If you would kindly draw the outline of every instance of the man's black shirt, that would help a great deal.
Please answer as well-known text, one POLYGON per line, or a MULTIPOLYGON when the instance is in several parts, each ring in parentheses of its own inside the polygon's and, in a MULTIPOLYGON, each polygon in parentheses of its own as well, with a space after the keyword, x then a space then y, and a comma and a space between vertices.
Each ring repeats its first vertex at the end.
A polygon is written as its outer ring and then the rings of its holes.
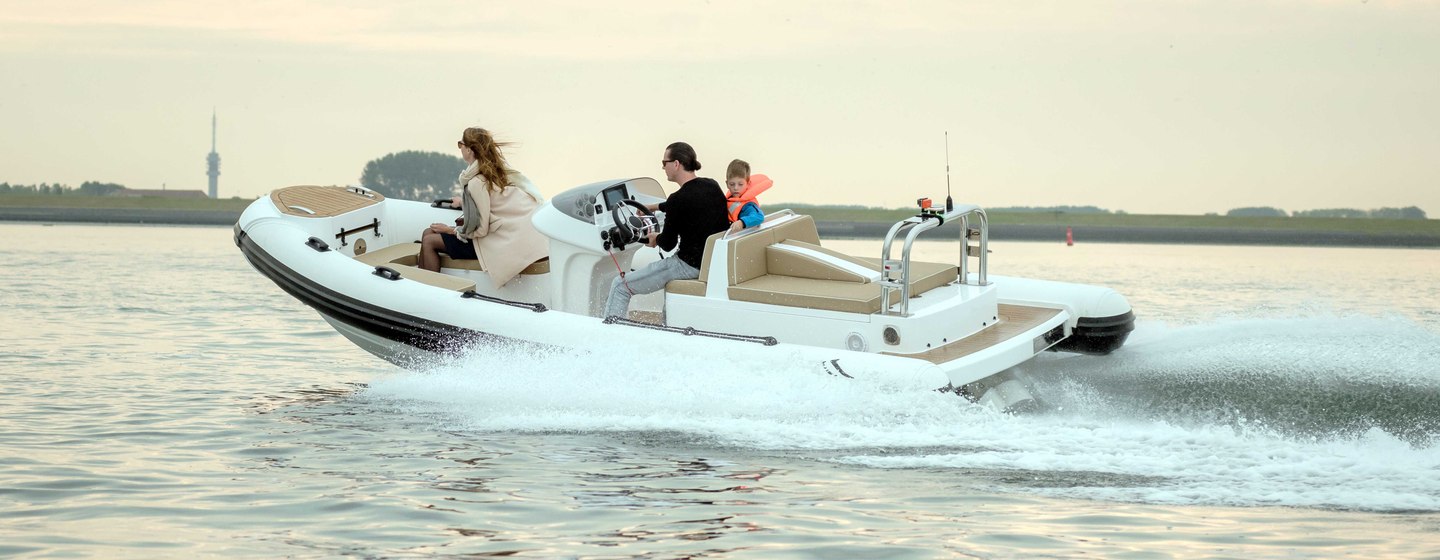
POLYGON ((729 225, 726 196, 717 182, 709 178, 696 177, 683 185, 658 206, 666 215, 664 230, 658 235, 657 244, 661 249, 668 251, 675 247, 678 235, 679 249, 675 256, 697 269, 701 268, 705 242, 710 235, 728 229, 729 225))

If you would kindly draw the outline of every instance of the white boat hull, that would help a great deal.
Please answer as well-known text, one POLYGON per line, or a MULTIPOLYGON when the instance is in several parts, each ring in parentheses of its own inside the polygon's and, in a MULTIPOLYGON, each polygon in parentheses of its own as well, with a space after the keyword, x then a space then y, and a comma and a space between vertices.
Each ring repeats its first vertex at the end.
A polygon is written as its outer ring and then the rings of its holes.
MULTIPOLYGON (((594 307, 609 285, 609 277, 585 277, 603 268, 588 264, 583 247, 552 250, 550 273, 523 277, 496 291, 481 271, 447 270, 452 277, 477 279, 474 288, 460 292, 416 280, 418 272, 388 274, 356 258, 356 247, 363 239, 372 250, 407 242, 431 222, 451 220, 456 212, 419 203, 389 200, 333 217, 290 216, 266 197, 247 209, 236 227, 235 242, 254 267, 288 293, 313 308, 342 335, 365 351, 406 368, 420 368, 436 359, 480 346, 519 345, 537 352, 609 352, 617 338, 644 348, 684 348, 724 355, 737 352, 760 362, 808 365, 815 373, 889 385, 954 390, 1002 410, 1029 406, 1034 400, 1022 380, 1007 371, 1073 338, 1089 317, 1123 325, 1123 332, 1106 340, 1075 345, 1074 351, 1108 352, 1121 345, 1133 319, 1123 298, 1106 288, 992 276, 984 287, 957 281, 927 294, 908 316, 850 313, 785 307, 699 295, 669 294, 648 300, 664 306, 666 325, 648 325, 575 311, 594 307), (961 337, 940 336, 969 314, 980 318, 989 326, 996 303, 1045 310, 1044 315, 1000 341, 970 351, 949 350, 961 337), (894 344, 880 341, 898 324, 907 334, 894 344), (374 230, 342 235, 349 228, 374 223, 374 230)), ((636 257, 633 249, 621 256, 627 266, 636 257)))

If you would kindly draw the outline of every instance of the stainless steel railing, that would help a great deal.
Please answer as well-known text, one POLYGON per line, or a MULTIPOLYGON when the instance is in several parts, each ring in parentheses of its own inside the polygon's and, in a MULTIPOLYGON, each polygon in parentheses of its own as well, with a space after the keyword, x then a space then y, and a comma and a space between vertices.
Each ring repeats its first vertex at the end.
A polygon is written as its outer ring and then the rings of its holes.
POLYGON ((908 316, 908 305, 911 294, 910 273, 911 253, 914 241, 923 232, 938 228, 947 223, 959 222, 961 234, 961 249, 957 283, 969 285, 969 256, 979 258, 977 285, 988 285, 987 273, 988 265, 988 219, 983 209, 973 205, 958 205, 949 212, 927 213, 905 219, 893 225, 885 237, 881 258, 882 314, 908 316), (900 260, 891 260, 891 250, 896 237, 903 232, 905 236, 900 260), (890 302, 891 293, 896 290, 901 291, 897 310, 890 302), (973 215, 979 226, 973 230, 977 235, 972 235, 970 224, 973 215), (978 245, 971 245, 972 237, 977 237, 978 245))

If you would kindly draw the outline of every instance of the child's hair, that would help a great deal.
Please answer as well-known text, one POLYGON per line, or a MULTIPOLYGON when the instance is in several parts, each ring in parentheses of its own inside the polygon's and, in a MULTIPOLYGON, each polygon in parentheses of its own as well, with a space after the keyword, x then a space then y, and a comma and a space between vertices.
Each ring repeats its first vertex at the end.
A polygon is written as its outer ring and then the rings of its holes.
POLYGON ((741 178, 748 179, 750 175, 750 167, 748 163, 742 160, 736 159, 728 164, 726 176, 727 180, 731 178, 741 178))

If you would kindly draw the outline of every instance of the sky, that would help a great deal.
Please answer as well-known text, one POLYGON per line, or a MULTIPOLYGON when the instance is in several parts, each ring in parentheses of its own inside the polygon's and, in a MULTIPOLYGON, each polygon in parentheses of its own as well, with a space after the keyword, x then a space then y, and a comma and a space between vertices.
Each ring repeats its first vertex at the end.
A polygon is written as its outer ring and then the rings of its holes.
POLYGON ((664 176, 659 164, 665 145, 682 139, 696 147, 705 175, 722 181, 727 162, 740 157, 776 182, 763 201, 898 207, 924 197, 944 199, 948 182, 956 201, 989 207, 1083 205, 1148 214, 1200 214, 1256 205, 1292 210, 1415 206, 1440 216, 1440 1, 1352 0, 955 1, 765 0, 639 2, 374 0, 213 2, 206 0, 46 1, 0 0, 0 180, 11 184, 113 182, 136 188, 205 189, 212 111, 218 116, 219 196, 251 198, 290 184, 356 185, 367 161, 407 149, 451 153, 464 127, 483 126, 510 143, 506 156, 549 196, 598 179, 664 176))

